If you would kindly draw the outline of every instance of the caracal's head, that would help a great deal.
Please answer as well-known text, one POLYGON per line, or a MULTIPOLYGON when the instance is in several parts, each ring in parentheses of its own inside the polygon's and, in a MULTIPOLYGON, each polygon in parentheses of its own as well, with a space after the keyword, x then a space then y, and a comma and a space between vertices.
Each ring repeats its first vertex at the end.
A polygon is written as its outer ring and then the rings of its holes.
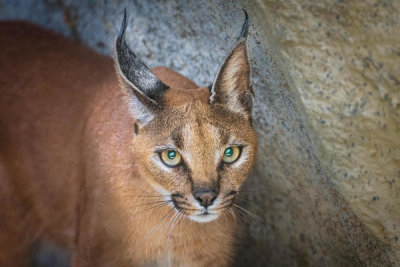
POLYGON ((134 157, 142 175, 178 212, 182 212, 192 220, 199 222, 209 222, 219 217, 219 215, 231 208, 242 184, 246 179, 255 159, 257 147, 256 134, 252 126, 251 114, 254 96, 250 81, 250 72, 246 44, 248 19, 247 15, 239 39, 223 62, 212 86, 201 88, 171 88, 158 79, 129 48, 125 40, 126 14, 116 42, 116 66, 122 86, 128 91, 132 117, 136 120, 134 132, 132 132, 134 157))

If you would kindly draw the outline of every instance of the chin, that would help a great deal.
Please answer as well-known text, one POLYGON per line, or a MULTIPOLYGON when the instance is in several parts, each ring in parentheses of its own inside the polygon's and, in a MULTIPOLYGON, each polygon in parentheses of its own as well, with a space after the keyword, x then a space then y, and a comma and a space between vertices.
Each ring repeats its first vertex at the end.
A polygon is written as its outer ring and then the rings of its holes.
POLYGON ((215 213, 209 213, 205 214, 193 214, 188 216, 189 219, 196 222, 201 223, 205 223, 210 222, 216 220, 219 216, 219 214, 215 213))

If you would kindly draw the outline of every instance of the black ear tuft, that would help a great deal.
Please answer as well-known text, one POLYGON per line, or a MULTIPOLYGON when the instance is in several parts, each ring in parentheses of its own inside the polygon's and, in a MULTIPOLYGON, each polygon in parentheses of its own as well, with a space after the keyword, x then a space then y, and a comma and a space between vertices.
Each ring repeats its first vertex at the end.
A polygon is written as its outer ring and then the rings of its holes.
POLYGON ((143 94, 153 102, 158 103, 162 97, 164 92, 168 89, 168 86, 161 82, 139 58, 130 50, 125 38, 125 34, 127 25, 127 17, 126 10, 124 10, 124 15, 121 27, 116 39, 117 69, 121 77, 126 83, 132 87, 133 93, 143 94))
POLYGON ((243 38, 247 38, 250 21, 249 18, 247 11, 245 9, 241 9, 244 11, 245 15, 245 20, 242 26, 242 28, 238 38, 238 41, 243 38))
POLYGON ((117 36, 115 50, 116 48, 116 56, 115 63, 116 69, 123 87, 128 91, 130 97, 131 111, 133 115, 140 124, 144 125, 152 120, 156 115, 162 105, 162 100, 164 92, 170 88, 160 81, 150 70, 130 49, 125 39, 125 35, 127 24, 127 17, 126 10, 124 10, 124 15, 120 30, 117 36))

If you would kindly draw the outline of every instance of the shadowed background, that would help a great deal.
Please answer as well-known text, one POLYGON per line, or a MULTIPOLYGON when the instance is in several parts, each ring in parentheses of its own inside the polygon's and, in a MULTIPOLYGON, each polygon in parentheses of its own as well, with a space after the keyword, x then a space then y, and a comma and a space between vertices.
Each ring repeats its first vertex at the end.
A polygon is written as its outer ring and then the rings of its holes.
MULTIPOLYGON (((128 41, 134 51, 151 67, 162 65, 169 67, 187 76, 203 87, 211 83, 223 58, 234 43, 244 18, 241 8, 246 8, 252 21, 249 38, 253 84, 256 96, 254 123, 259 139, 259 151, 257 164, 240 198, 243 206, 263 219, 262 225, 253 215, 245 214, 241 219, 242 231, 238 238, 236 266, 400 266, 400 50, 400 3, 396 1, 355 1, 350 3, 326 0, 318 1, 199 1, 57 0, 0 0, 0 19, 22 19, 34 22, 77 40, 104 54, 111 55, 115 36, 122 19, 122 10, 126 7, 130 17, 127 34, 128 41)), ((65 256, 55 248, 39 248, 38 265, 49 266, 55 262, 65 267, 65 256)))

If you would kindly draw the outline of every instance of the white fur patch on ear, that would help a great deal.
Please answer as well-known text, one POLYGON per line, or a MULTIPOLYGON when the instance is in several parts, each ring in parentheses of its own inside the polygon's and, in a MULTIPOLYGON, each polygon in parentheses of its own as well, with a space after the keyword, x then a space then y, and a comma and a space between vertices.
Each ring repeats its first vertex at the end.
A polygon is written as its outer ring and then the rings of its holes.
POLYGON ((128 101, 129 101, 129 110, 133 117, 143 126, 150 122, 155 116, 153 112, 136 97, 130 97, 128 101))

